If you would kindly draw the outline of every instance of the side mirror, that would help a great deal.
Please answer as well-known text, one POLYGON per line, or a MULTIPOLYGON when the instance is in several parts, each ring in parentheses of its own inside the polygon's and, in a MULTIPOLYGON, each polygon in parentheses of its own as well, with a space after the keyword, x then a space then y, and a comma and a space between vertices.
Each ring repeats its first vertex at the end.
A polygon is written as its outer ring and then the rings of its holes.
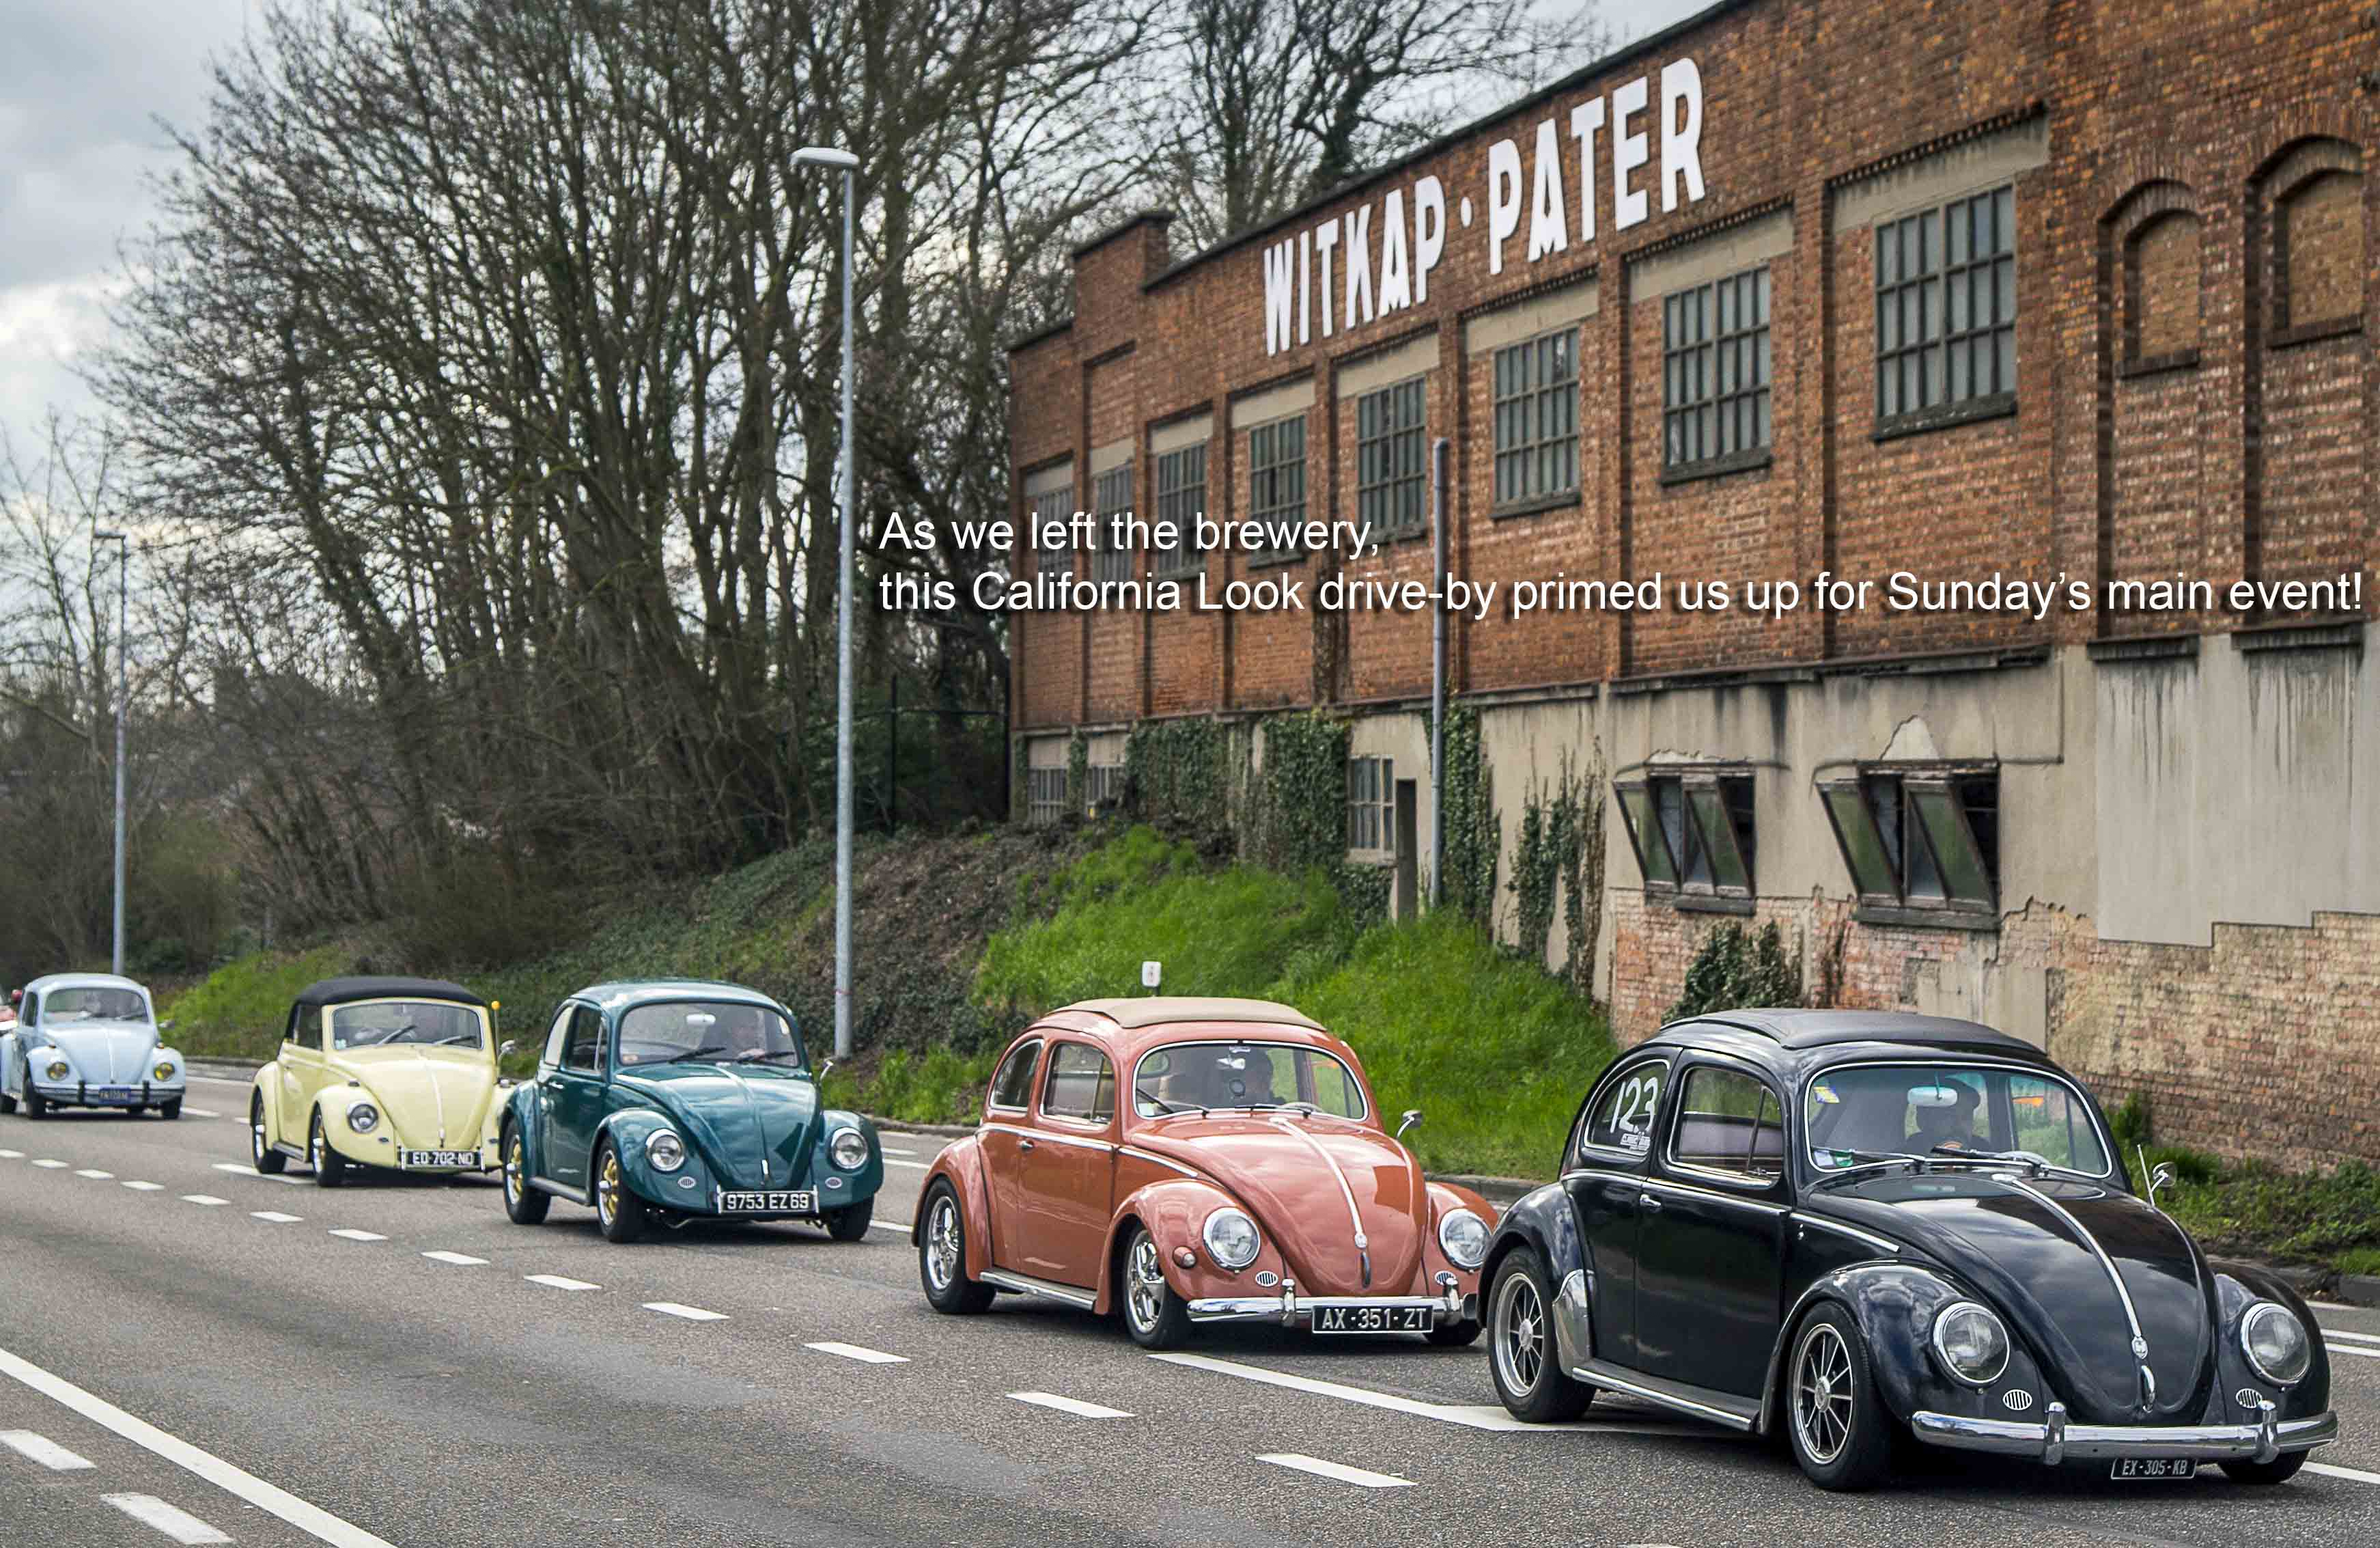
POLYGON ((1423 1115, 1421 1110, 1414 1109, 1404 1111, 1395 1136, 1400 1141, 1410 1129, 1419 1127, 1423 1115))
POLYGON ((161 1033, 171 1030, 175 1025, 175 1019, 170 1018, 156 1022, 156 1028, 161 1033))
POLYGON ((814 1079, 816 1084, 822 1085, 828 1075, 834 1067, 836 1062, 833 1058, 830 1057, 821 1064, 814 1079))
POLYGON ((507 1039, 502 1042, 498 1047, 497 1052, 499 1058, 506 1057, 517 1052, 519 1045, 516 1040, 507 1039))
POLYGON ((2150 1178, 2150 1185, 2153 1191, 2172 1184, 2175 1177, 2175 1169, 2171 1162, 2160 1162, 2153 1168, 2150 1178))

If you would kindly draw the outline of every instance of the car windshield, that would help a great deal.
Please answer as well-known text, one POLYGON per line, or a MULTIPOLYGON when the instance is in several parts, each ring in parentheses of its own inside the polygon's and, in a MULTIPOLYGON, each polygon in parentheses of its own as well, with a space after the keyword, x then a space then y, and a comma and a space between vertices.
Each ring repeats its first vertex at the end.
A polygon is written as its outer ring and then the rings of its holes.
POLYGON ((771 1006, 735 1001, 675 1001, 638 1006, 621 1016, 618 1061, 622 1067, 674 1062, 771 1062, 798 1067, 806 1063, 801 1045, 789 1018, 771 1006))
POLYGON ((1904 1158, 1960 1158, 2035 1162, 2099 1177, 2113 1170, 2091 1107, 2074 1088, 2054 1077, 1991 1066, 1938 1062, 1852 1067, 1829 1070, 1813 1079, 1806 1089, 1804 1118, 1812 1164, 1822 1170, 1841 1170, 1878 1161, 1904 1158))
POLYGON ((1360 1120, 1367 1112, 1362 1085, 1345 1063, 1328 1052, 1302 1045, 1251 1042, 1200 1042, 1167 1045, 1142 1055, 1134 1080, 1135 1111, 1142 1117, 1234 1108, 1279 1108, 1300 1104, 1337 1116, 1360 1120))
POLYGON ((484 1027, 478 1008, 451 1002, 393 1000, 338 1006, 331 1011, 332 1046, 334 1051, 406 1044, 478 1049, 484 1047, 484 1027))
POLYGON ((42 1014, 43 1025, 95 1020, 148 1021, 146 999, 136 990, 102 985, 63 986, 50 991, 44 998, 42 1014))

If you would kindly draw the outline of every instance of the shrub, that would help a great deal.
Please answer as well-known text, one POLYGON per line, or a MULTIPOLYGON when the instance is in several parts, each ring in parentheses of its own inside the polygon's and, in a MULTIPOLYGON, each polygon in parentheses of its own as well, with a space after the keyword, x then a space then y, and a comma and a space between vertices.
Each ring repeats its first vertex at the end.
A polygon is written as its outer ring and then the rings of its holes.
POLYGON ((1787 1006, 1800 1004, 1801 987, 1798 969, 1786 955, 1778 925, 1771 920, 1755 935, 1731 920, 1710 932, 1685 973, 1681 999, 1670 1007, 1665 1019, 1672 1021, 1721 1010, 1758 1006, 1787 1006))
POLYGON ((319 979, 340 975, 353 966, 349 955, 340 947, 326 946, 297 954, 265 953, 236 959, 160 1008, 159 1016, 175 1020, 164 1041, 190 1055, 267 1059, 273 1057, 292 1001, 298 992, 319 979))

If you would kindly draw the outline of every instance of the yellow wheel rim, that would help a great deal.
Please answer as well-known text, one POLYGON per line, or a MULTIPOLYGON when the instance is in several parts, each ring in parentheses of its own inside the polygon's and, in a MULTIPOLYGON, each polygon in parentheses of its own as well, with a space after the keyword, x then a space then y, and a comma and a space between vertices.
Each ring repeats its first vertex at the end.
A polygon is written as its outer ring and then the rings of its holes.
POLYGON ((616 1213, 617 1193, 621 1184, 620 1171, 615 1152, 607 1152, 599 1183, 599 1197, 604 1215, 609 1216, 616 1213))

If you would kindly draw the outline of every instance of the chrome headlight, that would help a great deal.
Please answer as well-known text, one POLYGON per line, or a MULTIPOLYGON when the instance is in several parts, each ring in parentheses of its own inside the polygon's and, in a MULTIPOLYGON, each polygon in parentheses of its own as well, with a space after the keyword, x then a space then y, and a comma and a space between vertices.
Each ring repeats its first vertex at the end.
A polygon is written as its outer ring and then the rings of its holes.
POLYGON ((157 1082, 170 1081, 176 1074, 175 1066, 169 1061, 161 1061, 153 1067, 152 1076, 157 1082))
POLYGON ((1995 1313, 1974 1301, 1953 1302, 1936 1316, 1932 1335, 1933 1347, 1946 1369, 1958 1380, 1978 1387, 1987 1385, 2004 1371, 2010 1357, 2010 1344, 2005 1326, 1995 1313))
POLYGON ((1202 1237, 1209 1254, 1219 1265, 1228 1270, 1244 1269, 1257 1258, 1260 1246, 1260 1237, 1255 1224, 1247 1214, 1236 1208, 1227 1206, 1214 1211, 1207 1219, 1202 1229, 1202 1237))
POLYGON ((2288 1308, 2265 1300, 2251 1306, 2241 1319, 2240 1339, 2245 1357, 2257 1372, 2276 1384, 2289 1385, 2303 1378, 2311 1364, 2311 1344, 2301 1322, 2288 1308))
POLYGON ((645 1145, 648 1161, 658 1170, 665 1173, 675 1172, 685 1164, 686 1153, 683 1140, 674 1132, 666 1128, 655 1130, 648 1139, 645 1145))
POLYGON ((71 1072, 69 1065, 62 1059, 54 1059, 46 1067, 45 1073, 47 1078, 53 1080, 61 1080, 68 1078, 71 1072))
POLYGON ((1490 1234, 1483 1220, 1472 1211, 1458 1208, 1441 1216, 1438 1229, 1439 1242, 1447 1259, 1461 1269, 1476 1270, 1484 1260, 1490 1234))
POLYGON ((370 1133, 381 1122, 381 1113, 372 1103, 360 1101, 350 1105, 346 1112, 346 1120, 350 1129, 358 1134, 370 1133))
POLYGON ((870 1150, 866 1134, 857 1128, 846 1127, 838 1130, 830 1140, 829 1149, 830 1157, 836 1166, 846 1171, 857 1170, 866 1164, 870 1150))

